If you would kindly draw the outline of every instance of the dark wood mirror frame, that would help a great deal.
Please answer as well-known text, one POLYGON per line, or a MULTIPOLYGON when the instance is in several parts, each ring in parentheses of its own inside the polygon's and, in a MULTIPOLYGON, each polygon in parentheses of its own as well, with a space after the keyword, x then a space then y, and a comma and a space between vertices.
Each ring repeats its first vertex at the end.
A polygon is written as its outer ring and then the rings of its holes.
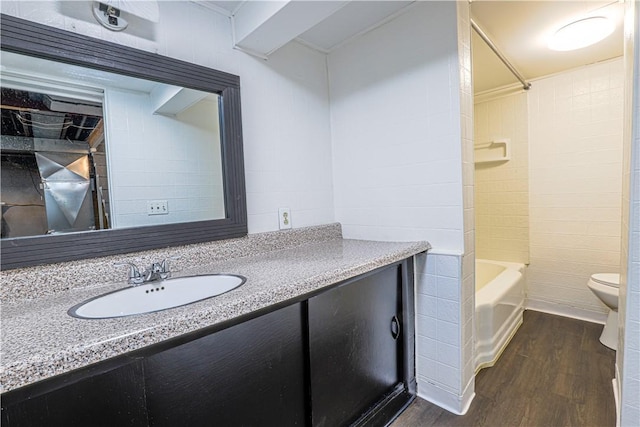
POLYGON ((244 175, 240 97, 240 80, 238 76, 186 62, 54 28, 7 15, 0 14, 0 46, 2 50, 170 84, 215 93, 221 96, 221 132, 226 219, 129 228, 7 239, 1 241, 1 270, 30 266, 82 259, 239 237, 247 235, 246 193, 244 175))

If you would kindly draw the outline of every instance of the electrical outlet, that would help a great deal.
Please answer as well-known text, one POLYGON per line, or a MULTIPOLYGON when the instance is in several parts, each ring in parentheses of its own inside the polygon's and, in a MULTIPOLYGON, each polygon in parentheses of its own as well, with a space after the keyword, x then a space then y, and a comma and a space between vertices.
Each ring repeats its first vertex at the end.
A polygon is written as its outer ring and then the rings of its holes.
POLYGON ((151 201, 147 201, 147 215, 164 215, 169 213, 168 208, 168 204, 167 200, 155 200, 151 201))
POLYGON ((288 208, 279 208, 279 229, 290 229, 292 228, 291 221, 291 216, 290 209, 288 208))

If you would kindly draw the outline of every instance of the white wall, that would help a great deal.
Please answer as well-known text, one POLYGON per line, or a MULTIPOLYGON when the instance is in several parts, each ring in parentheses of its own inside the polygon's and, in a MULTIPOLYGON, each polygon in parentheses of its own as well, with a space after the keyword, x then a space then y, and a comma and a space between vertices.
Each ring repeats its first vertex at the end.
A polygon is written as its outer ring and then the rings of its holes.
POLYGON ((460 388, 458 392, 457 408, 459 413, 466 413, 475 395, 475 266, 476 253, 475 246, 475 239, 474 188, 474 120, 471 39, 470 4, 464 1, 457 1, 458 65, 460 80, 458 92, 461 107, 460 111, 461 123, 463 203, 464 251, 461 260, 461 272, 459 285, 460 291, 460 317, 459 330, 461 357, 461 377, 460 388))
POLYGON ((530 160, 530 261, 527 295, 529 307, 560 312, 602 322, 607 309, 586 286, 590 274, 602 272, 620 272, 621 191, 622 173, 623 63, 618 59, 562 73, 536 81, 529 92, 530 160))
POLYGON ((293 227, 300 227, 334 222, 328 88, 325 55, 295 43, 290 43, 271 56, 268 61, 260 60, 232 48, 231 26, 229 18, 193 3, 181 1, 159 1, 160 21, 155 24, 136 19, 131 20, 131 27, 122 32, 113 32, 103 28, 93 19, 89 1, 64 2, 60 1, 0 1, 0 11, 7 14, 183 60, 239 75, 241 79, 241 93, 249 233, 278 230, 278 207, 290 207, 293 227))
POLYGON ((528 186, 529 156, 527 94, 521 92, 476 103, 474 112, 475 142, 479 145, 498 139, 509 138, 511 146, 511 159, 506 162, 476 163, 475 170, 476 254, 478 258, 523 263, 529 263, 529 197, 528 186))
POLYGON ((463 250, 463 240, 461 146, 459 88, 455 2, 419 2, 403 15, 331 53, 328 58, 330 82, 331 116, 336 220, 341 222, 345 237, 381 240, 405 240, 428 239, 436 249, 463 250))
POLYGON ((250 233, 278 229, 277 207, 290 207, 293 228, 334 222, 333 188, 328 86, 326 56, 296 43, 290 43, 273 54, 267 62, 244 55, 246 73, 241 74, 243 123, 248 212, 250 233))
POLYGON ((640 8, 635 2, 628 2, 626 6, 625 33, 625 111, 629 113, 625 116, 624 131, 624 157, 622 237, 621 252, 621 280, 619 306, 619 327, 618 350, 616 354, 616 375, 620 397, 619 412, 620 416, 619 425, 626 427, 637 426, 640 421, 640 26, 640 8))
POLYGON ((473 178, 472 143, 473 123, 468 5, 461 2, 462 24, 458 27, 457 2, 416 2, 406 13, 328 55, 336 221, 342 222, 343 234, 348 238, 379 240, 429 240, 434 249, 417 260, 416 308, 417 322, 417 378, 419 395, 456 413, 465 412, 473 396, 473 292, 465 291, 464 285, 473 290, 473 178), (468 145, 465 167, 472 172, 463 181, 463 146, 468 145), (460 36, 467 42, 458 47, 458 31, 467 35, 460 36), (461 103, 469 106, 463 112, 461 103))

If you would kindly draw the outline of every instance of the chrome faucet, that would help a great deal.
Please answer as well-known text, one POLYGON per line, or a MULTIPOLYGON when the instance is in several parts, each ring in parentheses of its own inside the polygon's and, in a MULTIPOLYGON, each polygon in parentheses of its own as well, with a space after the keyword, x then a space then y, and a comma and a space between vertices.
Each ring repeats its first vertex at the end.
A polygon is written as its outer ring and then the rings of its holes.
POLYGON ((141 271, 135 264, 128 262, 114 264, 114 266, 129 266, 128 283, 133 286, 137 286, 147 282, 162 280, 168 279, 171 275, 167 259, 157 263, 153 263, 148 267, 141 271))
POLYGON ((145 269, 143 273, 145 282, 149 281, 162 280, 169 278, 171 274, 169 270, 167 261, 166 259, 158 263, 153 263, 149 268, 145 269))

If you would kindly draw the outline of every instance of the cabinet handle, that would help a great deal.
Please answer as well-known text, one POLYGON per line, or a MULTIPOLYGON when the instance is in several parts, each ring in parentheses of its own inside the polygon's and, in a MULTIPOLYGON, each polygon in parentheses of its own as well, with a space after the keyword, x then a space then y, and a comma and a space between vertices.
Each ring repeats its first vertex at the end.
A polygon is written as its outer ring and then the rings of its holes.
POLYGON ((397 339, 400 335, 401 330, 400 323, 396 315, 394 315, 391 320, 391 334, 394 340, 398 340, 397 339))

